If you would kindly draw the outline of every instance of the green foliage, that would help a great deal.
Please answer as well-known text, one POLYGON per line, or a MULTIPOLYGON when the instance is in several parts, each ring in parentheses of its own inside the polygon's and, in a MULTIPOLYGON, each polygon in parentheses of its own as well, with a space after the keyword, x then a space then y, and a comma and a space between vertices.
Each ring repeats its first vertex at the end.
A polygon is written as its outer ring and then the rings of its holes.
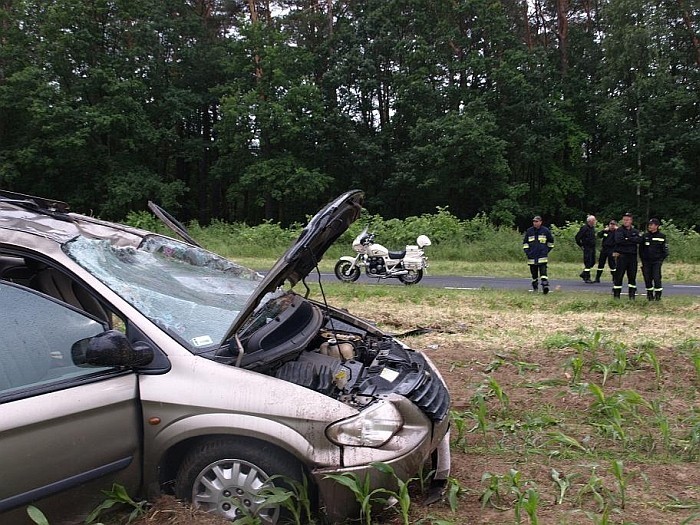
POLYGON ((50 525, 48 520, 41 510, 31 504, 26 510, 29 517, 32 521, 38 525, 50 525))
POLYGON ((123 486, 118 484, 114 484, 111 489, 102 491, 107 498, 89 514, 85 520, 85 524, 91 524, 106 510, 110 509, 116 505, 122 505, 130 509, 127 519, 127 523, 131 523, 134 520, 142 516, 146 513, 148 502, 144 500, 137 502, 130 497, 123 486))
POLYGON ((351 490, 356 500, 360 505, 361 519, 366 525, 372 525, 372 507, 377 504, 385 502, 389 491, 383 488, 379 488, 371 490, 369 474, 366 474, 363 482, 353 473, 344 473, 342 474, 331 474, 324 476, 328 479, 331 479, 351 490))

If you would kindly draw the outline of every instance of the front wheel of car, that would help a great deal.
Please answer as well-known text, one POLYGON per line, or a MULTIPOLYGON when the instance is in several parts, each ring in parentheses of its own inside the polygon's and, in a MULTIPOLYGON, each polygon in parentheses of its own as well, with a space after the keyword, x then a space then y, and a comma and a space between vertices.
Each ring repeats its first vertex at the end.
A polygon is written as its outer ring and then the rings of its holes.
POLYGON ((302 484, 303 468, 295 458, 271 444, 242 438, 238 439, 213 439, 199 444, 186 455, 178 471, 175 484, 175 493, 178 498, 191 502, 195 508, 218 514, 233 521, 246 517, 259 519, 263 525, 274 525, 282 522, 286 512, 279 503, 266 503, 272 489, 279 488, 290 490, 290 483, 297 482, 302 484))

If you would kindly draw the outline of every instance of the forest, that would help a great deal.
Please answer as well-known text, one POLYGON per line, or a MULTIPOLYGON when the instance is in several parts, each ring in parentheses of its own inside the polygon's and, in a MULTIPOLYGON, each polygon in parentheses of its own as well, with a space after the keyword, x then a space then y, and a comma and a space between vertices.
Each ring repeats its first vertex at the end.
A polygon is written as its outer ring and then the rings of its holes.
POLYGON ((120 220, 153 200, 184 221, 292 224, 303 220, 340 192, 354 187, 366 191, 366 209, 387 218, 404 218, 446 209, 463 220, 481 214, 497 225, 523 227, 535 212, 556 225, 594 213, 605 220, 629 211, 643 218, 655 216, 689 229, 700 223, 700 2, 689 0, 151 0, 0 0, 0 185, 2 189, 66 200, 74 211, 120 220))

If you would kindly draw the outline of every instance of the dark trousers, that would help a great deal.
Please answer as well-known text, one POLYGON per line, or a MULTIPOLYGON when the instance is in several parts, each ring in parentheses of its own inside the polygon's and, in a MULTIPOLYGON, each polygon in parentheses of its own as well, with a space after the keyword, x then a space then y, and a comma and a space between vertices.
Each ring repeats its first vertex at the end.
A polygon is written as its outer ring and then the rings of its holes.
POLYGON ((529 264, 532 278, 533 289, 537 287, 537 282, 538 276, 541 277, 542 284, 544 285, 548 283, 547 268, 547 263, 541 264, 529 264))
POLYGON ((622 282, 625 275, 627 275, 628 287, 631 292, 636 290, 637 260, 637 254, 620 254, 617 260, 616 269, 614 276, 614 283, 613 290, 619 292, 622 288, 622 282))
POLYGON ((651 262, 647 261, 642 261, 642 272, 644 279, 647 292, 648 291, 662 291, 662 280, 661 271, 662 261, 651 262))
POLYGON ((595 247, 583 247, 583 257, 584 271, 590 271, 595 264, 595 247))
POLYGON ((615 259, 612 255, 612 251, 602 250, 599 257, 598 264, 598 269, 603 270, 605 266, 606 261, 611 272, 614 272, 616 267, 616 263, 615 259))

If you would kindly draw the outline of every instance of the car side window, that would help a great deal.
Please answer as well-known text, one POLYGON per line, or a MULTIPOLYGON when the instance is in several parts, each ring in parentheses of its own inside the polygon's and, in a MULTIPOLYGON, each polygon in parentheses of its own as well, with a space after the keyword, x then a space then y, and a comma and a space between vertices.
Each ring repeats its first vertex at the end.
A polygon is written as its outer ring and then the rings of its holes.
POLYGON ((0 366, 0 399, 6 395, 59 383, 68 379, 99 373, 107 369, 77 367, 71 359, 71 347, 79 340, 97 335, 105 331, 105 326, 92 318, 63 304, 16 284, 0 281, 0 366))

